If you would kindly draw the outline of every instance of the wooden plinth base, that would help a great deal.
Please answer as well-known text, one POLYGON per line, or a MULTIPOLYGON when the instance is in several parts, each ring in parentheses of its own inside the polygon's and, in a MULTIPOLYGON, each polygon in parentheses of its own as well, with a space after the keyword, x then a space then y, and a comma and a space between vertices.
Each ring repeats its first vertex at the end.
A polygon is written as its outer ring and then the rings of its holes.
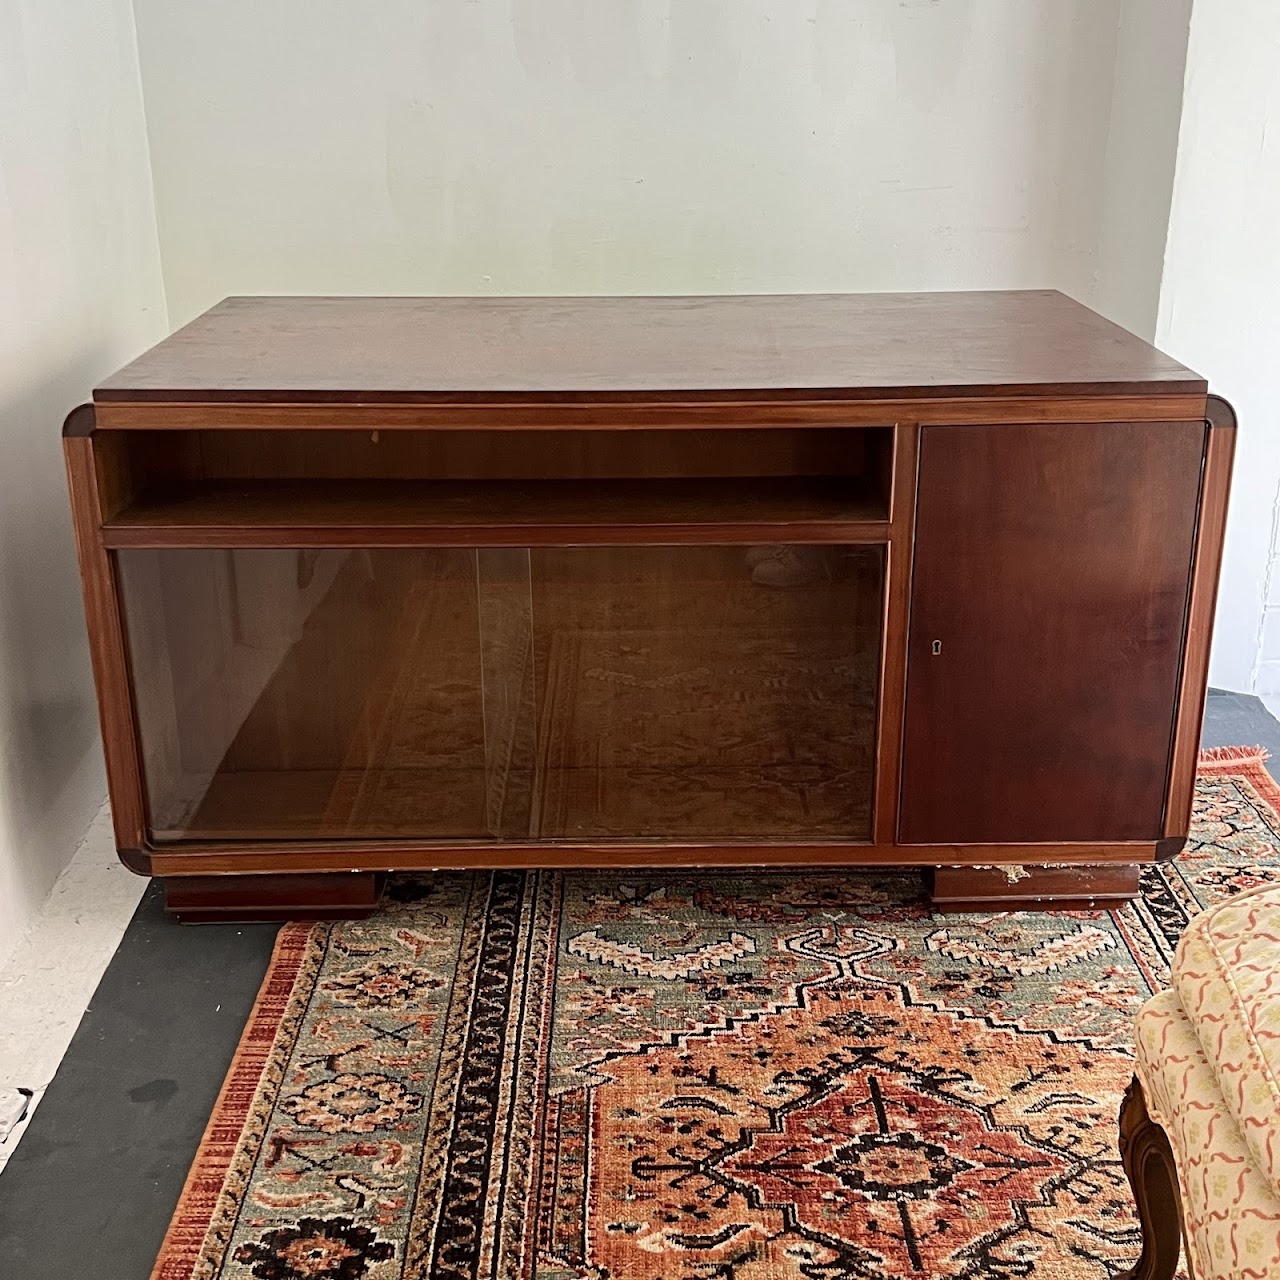
MULTIPOLYGON (((294 919, 364 918, 372 912, 380 900, 387 874, 378 872, 329 872, 319 873, 166 877, 166 910, 184 922, 268 921, 294 919)), ((1111 908, 1138 896, 1140 866, 1127 864, 1093 866, 1006 868, 942 867, 930 872, 932 904, 939 911, 1111 908)))
POLYGON ((177 877, 165 879, 166 909, 184 923, 234 922, 366 918, 379 903, 386 877, 383 873, 351 872, 177 877))
POLYGON ((961 911, 1113 908, 1139 895, 1140 866, 1128 864, 1058 867, 940 867, 931 873, 931 893, 933 905, 938 911, 961 911))

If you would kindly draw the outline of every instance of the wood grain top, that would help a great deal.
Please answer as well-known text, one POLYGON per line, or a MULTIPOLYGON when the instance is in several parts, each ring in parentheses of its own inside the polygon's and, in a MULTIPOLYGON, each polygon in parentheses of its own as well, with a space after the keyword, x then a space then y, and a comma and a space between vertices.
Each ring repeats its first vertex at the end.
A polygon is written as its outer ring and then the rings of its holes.
POLYGON ((97 402, 394 402, 712 399, 729 395, 749 399, 800 398, 821 394, 848 399, 906 398, 961 394, 1008 395, 1069 391, 1086 394, 1203 393, 1204 379, 1144 342, 1056 291, 674 297, 483 298, 241 297, 226 299, 104 382, 95 392, 97 402))

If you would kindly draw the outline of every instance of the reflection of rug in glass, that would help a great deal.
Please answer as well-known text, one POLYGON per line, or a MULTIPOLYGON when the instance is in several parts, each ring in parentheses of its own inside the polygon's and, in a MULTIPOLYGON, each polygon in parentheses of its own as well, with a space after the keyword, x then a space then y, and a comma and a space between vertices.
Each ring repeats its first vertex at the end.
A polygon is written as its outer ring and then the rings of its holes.
POLYGON ((483 737, 482 688, 477 633, 474 575, 468 572, 459 583, 423 576, 411 585, 388 643, 378 677, 370 683, 357 732, 352 735, 347 762, 326 810, 325 831, 361 836, 480 837, 486 834, 486 751, 483 737))
POLYGON ((504 839, 753 838, 867 839, 869 833, 879 615, 879 554, 862 548, 839 556, 840 575, 796 590, 770 591, 752 583, 740 548, 640 548, 481 551, 476 565, 474 602, 453 609, 454 595, 417 585, 370 694, 357 754, 329 809, 327 828, 356 834, 493 836, 504 839))
POLYGON ((690 838, 806 837, 868 838, 876 653, 856 650, 845 633, 717 629, 554 631, 550 638, 540 724, 533 832, 543 838, 616 838, 671 835, 690 838))
POLYGON ((468 553, 467 598, 440 591, 440 584, 423 578, 410 589, 378 679, 372 682, 361 719, 361 731, 352 737, 351 765, 333 791, 325 829, 349 834, 427 838, 528 837, 534 717, 527 553, 502 550, 468 553))
POLYGON ((470 551, 388 551, 350 558, 242 724, 189 827, 194 833, 277 838, 300 835, 322 838, 477 837, 485 836, 486 783, 474 560, 470 551))
POLYGON ((835 871, 457 873, 392 879, 386 904, 368 921, 286 926, 164 1246, 157 1280, 320 1277, 389 1280, 465 1275, 523 1280, 733 1278, 737 1280, 1010 1280, 1105 1280, 1136 1260, 1140 1237, 1118 1152, 1116 1114, 1132 1069, 1132 1018, 1149 993, 1165 984, 1176 939, 1193 914, 1256 884, 1280 881, 1280 795, 1256 752, 1220 753, 1201 767, 1189 852, 1143 873, 1143 898, 1120 912, 930 914, 915 876, 835 871))
POLYGON ((206 834, 392 839, 867 839, 869 831, 883 555, 876 548, 851 548, 830 552, 826 579, 783 591, 755 585, 742 548, 627 547, 521 550, 378 551, 352 559, 309 620, 236 735, 190 827, 206 834))

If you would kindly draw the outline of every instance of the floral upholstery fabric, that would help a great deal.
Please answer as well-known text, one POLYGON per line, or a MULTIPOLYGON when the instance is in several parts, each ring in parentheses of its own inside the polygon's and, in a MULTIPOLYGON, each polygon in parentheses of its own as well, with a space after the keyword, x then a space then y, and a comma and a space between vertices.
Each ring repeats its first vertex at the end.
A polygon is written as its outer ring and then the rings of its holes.
POLYGON ((1273 1280, 1280 1275, 1280 965, 1280 889, 1274 886, 1238 897, 1195 918, 1184 936, 1173 964, 1173 988, 1151 999, 1138 1015, 1136 1042, 1137 1069, 1152 1117, 1166 1130, 1175 1154, 1191 1259, 1198 1280, 1273 1280))
POLYGON ((1229 901, 1193 919, 1178 947, 1172 971, 1173 986, 1194 1027, 1227 1102, 1260 1169, 1280 1192, 1280 887, 1269 886, 1229 901))
POLYGON ((1192 1025, 1173 991, 1164 991, 1148 1002, 1138 1016, 1136 1045, 1138 1072, 1151 1116, 1165 1129, 1175 1153, 1189 1253, 1197 1280, 1272 1280, 1280 1275, 1280 1198, 1252 1161, 1251 1154, 1217 1084, 1217 1080, 1192 1025))

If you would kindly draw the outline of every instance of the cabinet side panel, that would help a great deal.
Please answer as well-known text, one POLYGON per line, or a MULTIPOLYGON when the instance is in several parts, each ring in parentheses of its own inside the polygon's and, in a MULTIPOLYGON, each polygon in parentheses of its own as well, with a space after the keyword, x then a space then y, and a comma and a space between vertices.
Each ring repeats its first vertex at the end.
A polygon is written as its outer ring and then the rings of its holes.
MULTIPOLYGON (((145 841, 145 821, 140 768, 123 631, 113 562, 102 546, 100 537, 101 511, 93 435, 68 433, 63 441, 92 663, 95 681, 116 841, 123 855, 140 851, 145 841)), ((129 864, 135 870, 143 869, 136 856, 129 864)))
POLYGON ((1164 830, 1166 838, 1185 837, 1189 830, 1194 794, 1195 776, 1207 689, 1210 648, 1224 540, 1229 490, 1234 456, 1236 429, 1234 415, 1229 410, 1223 421, 1210 420, 1189 609, 1186 652, 1183 667, 1178 718, 1175 730, 1169 794, 1164 830))
POLYGON ((933 427, 922 430, 909 656, 900 838, 908 844, 1156 839, 1162 833, 1206 428, 1201 422, 933 427))

